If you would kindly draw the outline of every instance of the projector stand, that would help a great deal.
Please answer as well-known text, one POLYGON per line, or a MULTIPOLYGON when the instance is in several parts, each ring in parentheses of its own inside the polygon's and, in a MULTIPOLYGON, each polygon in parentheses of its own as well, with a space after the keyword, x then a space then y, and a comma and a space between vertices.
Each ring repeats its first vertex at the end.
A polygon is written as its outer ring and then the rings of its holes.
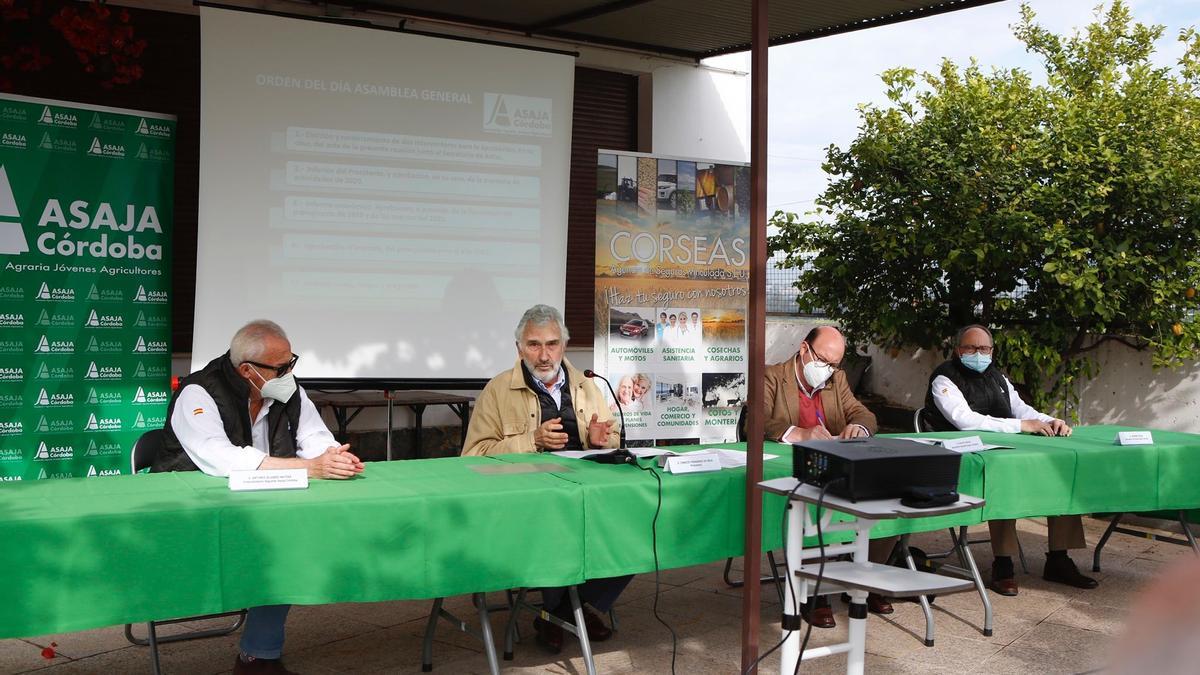
POLYGON ((899 598, 960 592, 975 589, 975 584, 971 581, 868 562, 869 531, 880 520, 927 517, 958 513, 983 507, 984 499, 962 495, 955 504, 929 509, 914 509, 901 505, 898 499, 853 502, 826 494, 821 515, 821 530, 826 535, 837 532, 854 532, 853 542, 826 545, 823 552, 826 557, 852 553, 853 562, 827 562, 819 591, 821 595, 847 592, 851 597, 847 642, 799 651, 803 634, 801 616, 789 613, 813 595, 818 574, 821 552, 818 547, 804 548, 804 537, 817 537, 817 526, 809 507, 795 508, 796 504, 816 504, 821 491, 812 485, 799 485, 794 476, 761 482, 759 486, 763 491, 790 496, 786 545, 789 583, 784 584, 785 601, 782 628, 786 637, 782 646, 780 673, 786 675, 796 671, 797 662, 842 653, 847 654, 847 675, 861 675, 864 671, 867 615, 866 598, 869 592, 899 598), (833 510, 853 516, 855 520, 835 524, 831 522, 833 510))

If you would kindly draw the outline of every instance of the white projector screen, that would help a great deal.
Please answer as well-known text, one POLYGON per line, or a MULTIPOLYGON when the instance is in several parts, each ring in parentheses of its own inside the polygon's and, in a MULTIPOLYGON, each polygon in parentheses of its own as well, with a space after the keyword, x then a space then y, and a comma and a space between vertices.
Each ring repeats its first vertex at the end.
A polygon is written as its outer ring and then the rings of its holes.
POLYGON ((487 378, 510 366, 515 357, 512 332, 522 310, 540 301, 562 308, 565 284, 565 257, 574 61, 571 56, 372 29, 201 7, 201 118, 199 219, 193 368, 226 351, 232 332, 250 319, 269 318, 284 326, 300 359, 296 371, 299 377, 487 378))

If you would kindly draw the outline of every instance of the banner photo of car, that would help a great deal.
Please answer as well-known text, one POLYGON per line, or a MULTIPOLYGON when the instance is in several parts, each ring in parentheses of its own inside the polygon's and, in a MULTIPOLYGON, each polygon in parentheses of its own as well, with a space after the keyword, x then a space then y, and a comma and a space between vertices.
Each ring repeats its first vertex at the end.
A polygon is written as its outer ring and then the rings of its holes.
POLYGON ((750 174, 748 165, 600 150, 597 159, 596 273, 594 367, 612 381, 618 401, 609 401, 615 414, 619 403, 625 415, 627 438, 631 446, 736 441, 736 425, 746 392, 745 329, 749 273, 748 261, 750 174))

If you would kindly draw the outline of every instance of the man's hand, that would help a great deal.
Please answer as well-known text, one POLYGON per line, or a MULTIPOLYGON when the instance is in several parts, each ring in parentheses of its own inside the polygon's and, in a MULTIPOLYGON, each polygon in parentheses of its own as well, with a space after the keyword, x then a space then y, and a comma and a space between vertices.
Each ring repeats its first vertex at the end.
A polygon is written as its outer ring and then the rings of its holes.
POLYGON ((794 428, 791 432, 782 439, 786 443, 793 443, 814 440, 830 440, 834 438, 823 425, 819 425, 809 428, 794 428))
POLYGON ((593 413, 588 425, 588 443, 590 448, 602 448, 606 447, 608 440, 608 436, 616 420, 600 421, 597 414, 593 413))
POLYGON ((860 437, 864 437, 868 435, 867 431, 862 426, 855 424, 848 424, 839 435, 839 439, 848 439, 860 437))
POLYGON ((569 435, 561 431, 563 427, 561 423, 561 418, 553 418, 543 423, 536 428, 534 434, 534 446, 541 449, 555 450, 559 450, 566 446, 569 439, 569 435))
POLYGON ((354 454, 350 453, 348 443, 338 446, 331 446, 321 455, 308 461, 307 471, 310 478, 329 479, 344 479, 352 477, 363 471, 364 465, 354 454))
POLYGON ((1053 431, 1056 436, 1066 437, 1072 435, 1072 428, 1064 420, 1056 419, 1049 423, 1053 431))
POLYGON ((1025 433, 1036 434, 1047 436, 1053 436, 1057 434, 1054 429, 1050 424, 1034 419, 1021 420, 1021 432, 1025 433))

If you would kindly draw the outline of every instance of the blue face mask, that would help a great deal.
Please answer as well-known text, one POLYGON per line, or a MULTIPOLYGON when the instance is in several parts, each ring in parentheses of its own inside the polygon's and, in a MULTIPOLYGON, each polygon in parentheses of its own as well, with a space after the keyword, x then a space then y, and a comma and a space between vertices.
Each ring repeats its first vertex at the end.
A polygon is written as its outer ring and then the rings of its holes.
POLYGON ((962 364, 973 371, 981 373, 988 368, 992 361, 992 356, 978 353, 972 354, 964 354, 959 357, 962 364))

